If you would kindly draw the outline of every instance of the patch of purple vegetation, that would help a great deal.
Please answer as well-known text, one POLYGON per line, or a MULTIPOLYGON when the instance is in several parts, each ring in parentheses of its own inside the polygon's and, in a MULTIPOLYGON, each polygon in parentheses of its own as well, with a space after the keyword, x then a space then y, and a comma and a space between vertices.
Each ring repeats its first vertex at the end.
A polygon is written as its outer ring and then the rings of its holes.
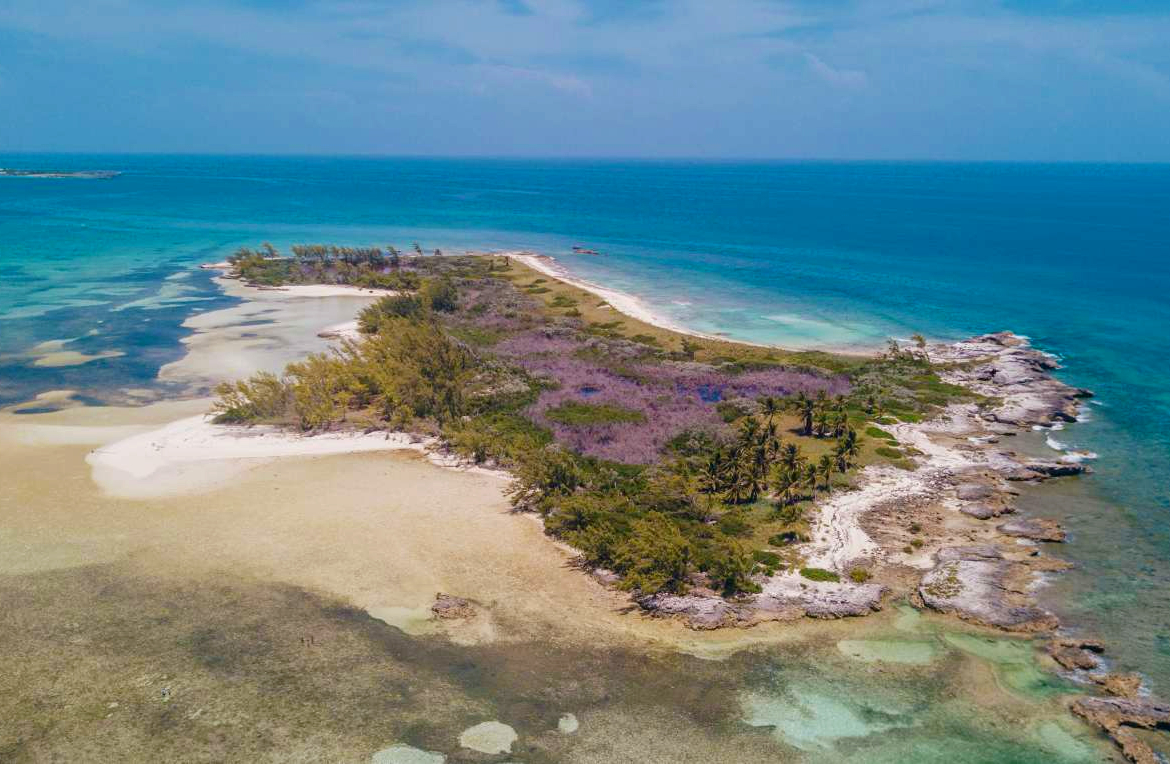
POLYGON ((823 389, 829 396, 849 392, 846 378, 831 378, 784 368, 767 369, 736 374, 703 364, 665 361, 659 363, 637 362, 627 366, 619 356, 616 367, 607 366, 605 352, 598 353, 597 338, 579 339, 569 329, 541 328, 511 336, 492 349, 536 377, 555 382, 555 389, 544 391, 526 413, 535 421, 551 430, 559 442, 583 454, 630 464, 648 464, 657 461, 667 443, 684 430, 699 430, 717 433, 728 430, 715 406, 721 400, 740 397, 756 398, 764 395, 787 396, 802 392, 812 395, 823 389), (549 420, 544 412, 568 402, 614 405, 643 413, 645 422, 572 426, 549 420))
POLYGON ((764 396, 786 397, 802 392, 811 396, 823 390, 830 396, 849 393, 850 385, 846 376, 827 377, 808 372, 781 367, 750 371, 735 374, 700 363, 668 363, 654 365, 644 364, 637 368, 638 374, 646 374, 665 380, 671 380, 679 391, 696 397, 707 404, 730 398, 756 398, 764 396))
POLYGON ((581 348, 581 344, 574 339, 545 331, 537 330, 511 336, 495 345, 494 352, 516 360, 527 367, 526 360, 532 360, 534 356, 557 355, 571 355, 581 348))

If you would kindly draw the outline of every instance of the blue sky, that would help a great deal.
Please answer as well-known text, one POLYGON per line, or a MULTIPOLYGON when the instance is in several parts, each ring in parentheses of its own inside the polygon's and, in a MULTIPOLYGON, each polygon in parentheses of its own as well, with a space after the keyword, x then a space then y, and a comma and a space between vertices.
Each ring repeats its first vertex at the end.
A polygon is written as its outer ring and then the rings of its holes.
POLYGON ((474 155, 895 158, 1170 161, 1170 0, 1010 0, 975 2, 949 0, 444 0, 0 0, 0 151, 343 153, 474 155))

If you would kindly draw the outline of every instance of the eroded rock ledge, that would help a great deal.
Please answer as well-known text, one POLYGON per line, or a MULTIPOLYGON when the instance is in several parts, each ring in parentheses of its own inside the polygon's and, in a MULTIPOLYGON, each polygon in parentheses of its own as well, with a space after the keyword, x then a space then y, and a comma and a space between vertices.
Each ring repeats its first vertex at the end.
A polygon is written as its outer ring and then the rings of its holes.
POLYGON ((1047 632, 1060 625, 1056 617, 1030 604, 1029 598, 1014 579, 1028 575, 992 545, 944 548, 936 555, 938 565, 924 576, 917 592, 923 604, 939 612, 952 613, 967 620, 1012 631, 1031 632, 1047 632))
POLYGON ((1170 705, 1159 702, 1113 697, 1087 697, 1075 700, 1070 706, 1073 712, 1104 730, 1117 744, 1128 759, 1139 764, 1159 764, 1163 761, 1148 745, 1134 734, 1134 728, 1153 730, 1170 730, 1170 705))

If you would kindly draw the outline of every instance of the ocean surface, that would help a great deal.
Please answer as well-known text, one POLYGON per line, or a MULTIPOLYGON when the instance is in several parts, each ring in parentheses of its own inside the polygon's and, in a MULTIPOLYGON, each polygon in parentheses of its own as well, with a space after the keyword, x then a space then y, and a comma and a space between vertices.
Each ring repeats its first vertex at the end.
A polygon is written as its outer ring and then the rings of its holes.
POLYGON ((311 242, 436 247, 453 254, 468 249, 523 248, 556 256, 564 266, 590 280, 641 296, 654 310, 693 329, 788 346, 870 347, 917 332, 942 339, 1010 328, 1063 359, 1062 379, 1097 392, 1084 422, 1037 436, 1036 447, 1082 448, 1099 454, 1093 476, 1025 492, 1023 509, 1063 518, 1073 535, 1060 553, 1078 566, 1045 586, 1044 599, 1080 631, 1106 639, 1119 668, 1144 671, 1157 691, 1170 695, 1170 282, 1170 165, 1094 165, 782 162, 741 163, 148 156, 0 156, 0 168, 122 171, 113 179, 0 178, 0 404, 28 401, 45 390, 71 388, 98 402, 167 392, 153 380, 160 365, 181 356, 182 321, 193 313, 232 304, 195 265, 222 258, 239 246, 311 242), (573 254, 574 245, 596 250, 598 255, 573 254))

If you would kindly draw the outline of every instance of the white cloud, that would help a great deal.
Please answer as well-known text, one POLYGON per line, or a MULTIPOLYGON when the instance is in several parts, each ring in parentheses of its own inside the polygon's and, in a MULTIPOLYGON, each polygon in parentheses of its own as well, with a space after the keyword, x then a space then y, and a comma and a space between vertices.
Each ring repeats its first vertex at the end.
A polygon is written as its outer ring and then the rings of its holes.
POLYGON ((853 88, 864 87, 868 82, 868 76, 864 71, 858 70, 834 68, 812 53, 805 52, 804 56, 812 71, 821 79, 835 86, 853 88))

